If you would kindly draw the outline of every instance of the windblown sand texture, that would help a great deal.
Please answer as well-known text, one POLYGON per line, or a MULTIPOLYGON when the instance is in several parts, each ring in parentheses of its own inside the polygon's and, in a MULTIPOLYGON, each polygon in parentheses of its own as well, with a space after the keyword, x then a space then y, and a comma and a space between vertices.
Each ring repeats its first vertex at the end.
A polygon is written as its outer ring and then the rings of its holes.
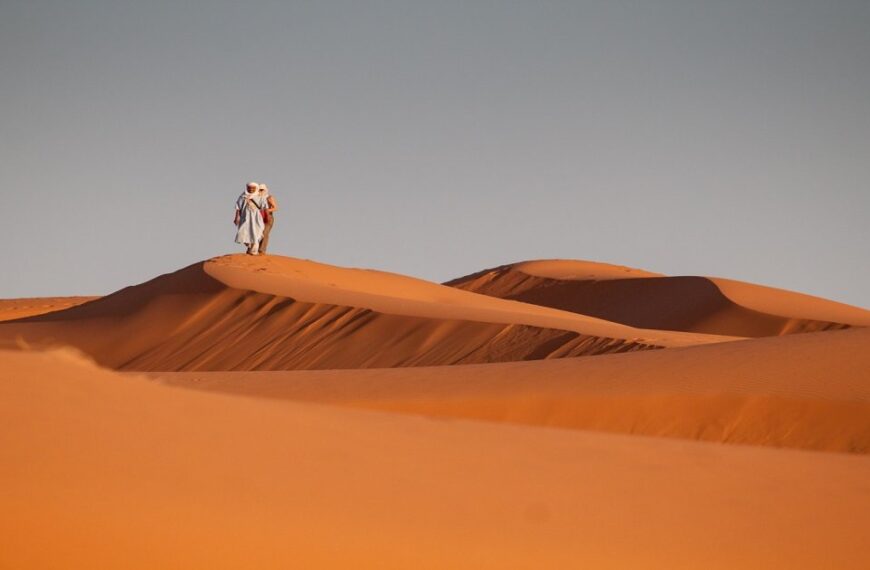
POLYGON ((0 305, 0 568, 314 568, 413 569, 666 568, 867 568, 870 555, 870 311, 803 295, 719 278, 665 276, 613 265, 574 261, 525 262, 486 271, 442 285, 379 271, 342 268, 301 259, 231 255, 202 262, 101 298, 15 299, 0 305))

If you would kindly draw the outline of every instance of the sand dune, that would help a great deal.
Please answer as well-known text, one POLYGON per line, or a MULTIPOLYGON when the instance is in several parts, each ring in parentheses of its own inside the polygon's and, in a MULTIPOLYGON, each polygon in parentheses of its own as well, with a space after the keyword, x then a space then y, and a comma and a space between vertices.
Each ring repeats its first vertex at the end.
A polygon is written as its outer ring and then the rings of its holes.
POLYGON ((624 267, 592 262, 561 260, 545 260, 507 265, 454 280, 446 284, 462 289, 496 297, 561 309, 641 328, 751 337, 769 336, 870 325, 870 311, 802 294, 727 279, 689 276, 672 277, 624 267))
POLYGON ((731 337, 643 330, 564 311, 485 296, 390 273, 340 268, 298 259, 233 255, 198 264, 68 310, 0 324, 0 341, 11 347, 19 337, 34 345, 65 344, 80 348, 105 366, 128 370, 242 370, 360 368, 495 362, 600 354, 731 340, 731 337))
POLYGON ((866 457, 623 436, 461 420, 440 421, 404 415, 210 394, 172 388, 101 370, 69 353, 0 352, 0 510, 0 568, 319 568, 436 569, 629 568, 865 568, 868 554, 866 532, 870 525, 870 461, 866 457))
POLYGON ((726 336, 639 329, 597 318, 535 305, 474 294, 415 278, 376 270, 338 267, 306 260, 277 256, 265 258, 231 255, 212 259, 204 264, 204 270, 211 276, 232 288, 291 298, 299 301, 364 308, 383 314, 506 324, 516 324, 576 332, 585 335, 623 339, 666 347, 712 343, 733 339, 726 336))
POLYGON ((43 314, 67 309, 98 298, 99 297, 74 296, 72 297, 45 297, 10 299, 0 299, 0 321, 5 321, 24 318, 43 314))
POLYGON ((163 383, 245 395, 319 402, 399 412, 482 419, 514 423, 737 443, 859 453, 870 453, 870 329, 861 328, 620 355, 487 365, 350 371, 225 373, 167 373, 159 376, 163 383))
POLYGON ((221 256, 98 299, 11 300, 0 305, 0 344, 18 349, 0 352, 0 568, 568 568, 864 568, 869 556, 866 537, 870 522, 870 331, 867 311, 797 294, 717 278, 671 277, 619 266, 559 261, 533 262, 486 271, 445 286, 390 273, 334 267, 296 258, 221 256), (37 352, 27 346, 76 345, 106 367, 150 372, 121 374, 99 367, 71 348, 37 352))

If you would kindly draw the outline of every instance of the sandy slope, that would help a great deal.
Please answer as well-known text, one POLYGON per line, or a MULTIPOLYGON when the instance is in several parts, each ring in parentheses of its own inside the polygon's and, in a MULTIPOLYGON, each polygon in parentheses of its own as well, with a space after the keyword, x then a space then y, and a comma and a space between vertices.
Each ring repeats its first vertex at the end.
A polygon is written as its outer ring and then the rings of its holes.
POLYGON ((730 340, 729 337, 642 330, 560 310, 493 298, 390 273, 340 268, 298 259, 236 255, 226 256, 192 266, 67 311, 0 324, 0 342, 12 347, 19 336, 32 344, 69 344, 80 348, 108 367, 132 370, 245 370, 391 367, 509 361, 597 354, 730 340))
POLYGON ((669 277, 640 270, 592 262, 564 260, 542 260, 503 266, 451 281, 448 285, 483 294, 556 308, 593 316, 635 327, 751 337, 757 337, 870 325, 870 311, 798 293, 725 279, 689 276, 669 277))
POLYGON ((75 296, 73 297, 46 297, 30 298, 8 299, 0 299, 0 321, 4 321, 23 318, 67 309, 98 298, 98 297, 75 296))
POLYGON ((161 381, 176 385, 248 395, 333 403, 374 409, 482 419, 527 424, 808 449, 868 453, 870 449, 870 331, 864 328, 759 339, 649 352, 542 361, 471 366, 351 371, 222 373, 161 373, 161 381))
POLYGON ((177 389, 100 370, 68 353, 4 352, 0 362, 0 568, 367 568, 472 569, 557 568, 864 568, 870 552, 866 538, 870 522, 870 459, 860 456, 720 445, 459 420, 441 421, 404 415, 218 395, 177 389))
POLYGON ((339 267, 306 260, 277 256, 264 258, 239 255, 230 255, 212 259, 204 264, 205 272, 229 287, 296 299, 300 301, 362 308, 391 315, 522 325, 570 331, 592 336, 616 338, 664 346, 682 346, 730 340, 712 335, 678 333, 653 330, 642 330, 585 315, 474 294, 408 276, 374 270, 339 267))

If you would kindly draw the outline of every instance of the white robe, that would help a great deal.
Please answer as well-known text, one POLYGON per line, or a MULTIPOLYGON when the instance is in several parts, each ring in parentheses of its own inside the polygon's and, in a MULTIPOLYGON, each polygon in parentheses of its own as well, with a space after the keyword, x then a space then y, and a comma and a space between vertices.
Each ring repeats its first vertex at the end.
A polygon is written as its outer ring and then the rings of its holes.
POLYGON ((240 214, 240 222, 238 226, 235 241, 237 243, 247 245, 257 245, 262 238, 265 226, 264 221, 260 210, 266 207, 266 200, 258 195, 258 193, 250 193, 245 192, 237 199, 236 206, 240 214), (253 205, 249 204, 248 199, 253 205))

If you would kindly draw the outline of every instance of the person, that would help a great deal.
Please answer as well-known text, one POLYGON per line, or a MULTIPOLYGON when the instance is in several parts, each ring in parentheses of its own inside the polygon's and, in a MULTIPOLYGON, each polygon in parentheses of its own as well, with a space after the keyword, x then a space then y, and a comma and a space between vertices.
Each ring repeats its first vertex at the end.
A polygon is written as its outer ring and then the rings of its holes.
POLYGON ((274 224, 275 212, 278 208, 277 202, 275 201, 274 196, 269 193, 268 187, 264 184, 259 184, 259 193, 265 204, 265 208, 262 209, 262 214, 264 221, 264 229, 262 238, 259 244, 259 255, 266 255, 268 246, 270 233, 274 224))
POLYGON ((261 212, 266 205, 265 200, 259 196, 259 185, 255 182, 248 182, 245 191, 237 198, 234 220, 237 229, 235 242, 246 246, 248 255, 257 255, 260 241, 265 226, 261 212))

